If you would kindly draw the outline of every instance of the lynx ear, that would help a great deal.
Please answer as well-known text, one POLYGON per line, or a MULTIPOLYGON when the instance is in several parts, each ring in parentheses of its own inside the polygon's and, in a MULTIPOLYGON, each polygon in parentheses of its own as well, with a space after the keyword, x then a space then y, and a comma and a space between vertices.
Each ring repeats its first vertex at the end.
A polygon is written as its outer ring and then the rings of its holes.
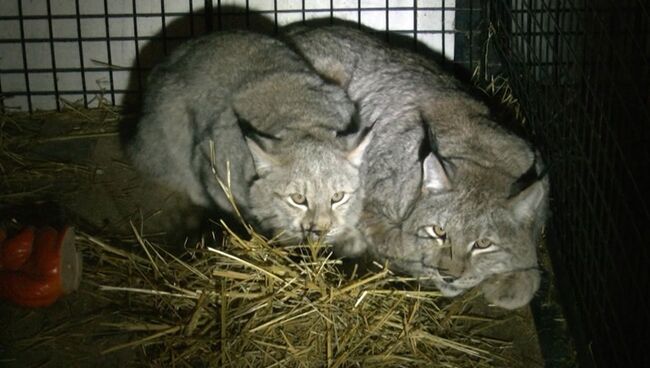
POLYGON ((370 130, 365 135, 361 141, 357 146, 347 153, 346 158, 356 167, 362 166, 363 158, 364 154, 373 137, 374 133, 370 130))
POLYGON ((548 194, 547 178, 543 178, 536 181, 532 184, 510 199, 508 203, 516 218, 521 219, 531 218, 546 212, 545 210, 548 194))
POLYGON ((268 173, 274 166, 278 165, 278 160, 274 156, 269 154, 262 149, 255 141, 247 137, 245 138, 248 146, 254 162, 255 168, 259 176, 260 175, 264 175, 268 173))
POLYGON ((434 153, 430 153, 423 161, 423 175, 422 190, 436 193, 448 190, 451 188, 451 184, 442 162, 434 153))

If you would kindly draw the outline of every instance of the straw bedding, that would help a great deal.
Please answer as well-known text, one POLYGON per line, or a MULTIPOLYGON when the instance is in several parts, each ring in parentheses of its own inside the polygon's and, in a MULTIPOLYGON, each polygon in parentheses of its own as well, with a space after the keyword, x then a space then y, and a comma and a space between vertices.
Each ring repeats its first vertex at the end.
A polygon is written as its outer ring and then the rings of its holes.
POLYGON ((104 353, 140 345, 156 365, 166 366, 184 363, 190 367, 199 362, 231 367, 338 367, 361 366, 385 367, 406 366, 479 367, 505 364, 498 353, 507 343, 485 339, 472 332, 472 326, 479 331, 490 319, 465 314, 463 305, 466 299, 442 304, 436 291, 421 291, 409 280, 395 276, 383 267, 360 275, 354 269, 349 273, 341 272, 341 260, 333 259, 327 247, 318 244, 279 246, 252 232, 248 241, 224 227, 226 233, 220 242, 217 235, 192 247, 178 257, 138 237, 139 250, 127 252, 86 234, 80 236, 80 245, 94 266, 86 276, 101 292, 118 294, 112 298, 122 301, 124 321, 107 327, 140 333, 139 337, 126 344, 109 348, 104 353))

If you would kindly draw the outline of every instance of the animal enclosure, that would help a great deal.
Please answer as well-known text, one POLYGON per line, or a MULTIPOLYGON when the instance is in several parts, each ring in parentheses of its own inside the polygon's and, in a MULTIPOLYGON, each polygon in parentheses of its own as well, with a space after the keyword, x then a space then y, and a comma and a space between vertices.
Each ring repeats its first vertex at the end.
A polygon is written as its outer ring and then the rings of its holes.
MULTIPOLYGON (((552 216, 546 231, 546 245, 555 274, 544 274, 545 282, 555 285, 583 367, 648 366, 647 345, 650 253, 647 246, 650 216, 647 192, 648 178, 639 174, 650 170, 650 7, 642 0, 239 0, 7 0, 0 2, 0 107, 3 112, 57 110, 72 102, 91 108, 104 104, 120 106, 138 102, 147 70, 182 41, 211 31, 244 28, 272 34, 280 32, 285 25, 298 22, 338 23, 342 21, 370 28, 390 42, 419 51, 455 67, 493 99, 515 112, 525 135, 539 147, 549 167, 552 191, 552 216)), ((540 297, 532 302, 546 363, 561 361, 566 348, 555 343, 557 309, 540 297)))

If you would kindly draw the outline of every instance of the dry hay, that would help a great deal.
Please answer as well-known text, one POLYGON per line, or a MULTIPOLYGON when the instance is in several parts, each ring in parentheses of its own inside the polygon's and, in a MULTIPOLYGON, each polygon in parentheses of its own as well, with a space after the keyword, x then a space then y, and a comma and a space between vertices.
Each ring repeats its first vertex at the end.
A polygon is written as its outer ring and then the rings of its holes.
POLYGON ((49 157, 53 151, 59 150, 63 151, 68 150, 71 142, 117 135, 117 124, 122 117, 118 108, 103 103, 104 99, 99 98, 99 108, 87 109, 61 99, 62 111, 37 111, 33 113, 19 112, 0 112, 0 204, 6 205, 20 203, 30 200, 59 195, 63 192, 73 191, 80 182, 92 181, 95 174, 95 169, 92 163, 57 159, 49 157))
POLYGON ((87 234, 79 236, 79 245, 91 265, 85 274, 86 280, 101 290, 104 297, 114 300, 122 322, 106 324, 105 328, 137 334, 131 342, 109 348, 104 353, 138 346, 152 366, 195 366, 199 364, 226 367, 393 367, 400 366, 477 367, 510 366, 499 353, 510 344, 480 336, 480 331, 497 321, 468 314, 464 309, 467 300, 443 301, 437 291, 421 291, 410 280, 395 276, 382 266, 361 276, 354 270, 348 274, 341 271, 341 261, 333 258, 328 248, 318 244, 281 246, 251 231, 248 241, 223 226, 224 236, 221 242, 217 233, 177 257, 140 237, 135 229, 139 251, 126 251, 87 234))
POLYGON ((498 31, 493 23, 487 25, 487 31, 485 41, 482 47, 482 61, 477 63, 472 72, 471 79, 474 85, 474 87, 492 99, 500 108, 505 110, 509 114, 521 125, 526 125, 527 119, 525 115, 519 99, 515 95, 510 81, 508 77, 501 74, 494 75, 489 71, 487 67, 490 61, 490 51, 494 46, 493 38, 498 37, 498 31))

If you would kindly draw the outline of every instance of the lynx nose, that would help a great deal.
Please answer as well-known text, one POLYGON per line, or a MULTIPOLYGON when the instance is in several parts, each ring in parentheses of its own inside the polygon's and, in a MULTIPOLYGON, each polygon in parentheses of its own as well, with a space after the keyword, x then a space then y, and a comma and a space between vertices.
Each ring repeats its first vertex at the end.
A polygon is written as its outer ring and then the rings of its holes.
POLYGON ((306 236, 307 236, 313 240, 317 240, 326 235, 329 229, 329 226, 323 226, 316 223, 310 223, 309 226, 303 228, 304 231, 306 236))
POLYGON ((442 280, 447 283, 453 283, 456 279, 455 277, 449 276, 442 276, 442 280))
POLYGON ((330 229, 331 223, 331 219, 327 211, 317 208, 314 209, 314 210, 307 214, 303 220, 302 225, 302 229, 306 237, 308 237, 313 240, 316 240, 322 238, 327 235, 330 229))
POLYGON ((308 231, 310 233, 320 237, 321 236, 326 234, 329 230, 329 224, 324 223, 318 224, 320 223, 312 223, 309 228, 308 231))
POLYGON ((315 228, 311 228, 307 231, 313 236, 318 237, 322 236, 324 232, 322 229, 315 228))
POLYGON ((440 269, 439 268, 438 273, 441 279, 446 283, 452 283, 458 279, 459 275, 454 275, 452 271, 447 269, 440 269))
POLYGON ((323 234, 323 231, 315 229, 307 229, 305 232, 305 237, 310 240, 313 241, 317 241, 321 239, 323 234))

